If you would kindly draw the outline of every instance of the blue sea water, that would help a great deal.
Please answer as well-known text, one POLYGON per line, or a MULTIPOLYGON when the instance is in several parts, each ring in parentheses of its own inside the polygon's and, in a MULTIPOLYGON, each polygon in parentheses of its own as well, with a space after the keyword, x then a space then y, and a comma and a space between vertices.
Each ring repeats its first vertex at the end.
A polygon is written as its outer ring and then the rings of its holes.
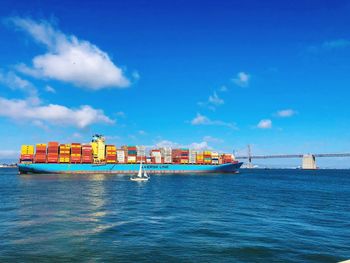
POLYGON ((238 175, 153 175, 149 182, 139 183, 130 181, 128 176, 112 175, 18 175, 16 169, 0 169, 0 262, 68 262, 72 261, 105 262, 111 261, 122 262, 335 262, 350 258, 350 170, 323 170, 313 171, 291 170, 242 170, 238 175))

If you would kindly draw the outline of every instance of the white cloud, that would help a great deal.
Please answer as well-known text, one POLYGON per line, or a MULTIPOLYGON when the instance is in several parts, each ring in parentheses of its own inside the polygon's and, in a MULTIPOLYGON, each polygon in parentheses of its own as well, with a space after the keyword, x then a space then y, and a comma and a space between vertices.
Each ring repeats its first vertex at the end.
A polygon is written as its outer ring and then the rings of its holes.
POLYGON ((34 85, 28 81, 20 77, 13 72, 4 73, 0 72, 0 83, 2 83, 12 90, 18 90, 24 92, 26 92, 32 99, 32 100, 36 99, 38 103, 39 101, 38 96, 38 92, 34 85))
POLYGON ((47 85, 45 88, 45 92, 46 91, 50 93, 56 93, 56 90, 51 86, 47 85))
POLYGON ((210 136, 204 136, 203 141, 215 143, 222 143, 223 141, 222 139, 210 136))
POLYGON ((115 122, 105 115, 102 110, 92 108, 91 106, 83 105, 76 109, 68 108, 64 106, 55 104, 41 105, 33 105, 30 101, 17 99, 12 100, 0 97, 0 116, 6 117, 14 120, 29 121, 36 125, 43 125, 47 124, 60 125, 68 125, 83 128, 95 123, 102 123, 111 124, 115 122))
POLYGON ((188 144, 188 148, 195 150, 200 151, 208 149, 212 149, 211 148, 206 141, 203 141, 199 143, 194 142, 189 145, 188 144))
POLYGON ((236 125, 234 123, 230 123, 218 120, 212 120, 205 116, 200 114, 201 113, 197 113, 197 115, 191 122, 192 125, 208 125, 225 126, 233 129, 237 129, 236 125))
POLYGON ((198 113, 197 114, 197 115, 191 122, 192 125, 195 125, 208 124, 210 121, 207 117, 198 113))
POLYGON ((208 102, 216 106, 224 104, 224 100, 219 97, 215 91, 212 96, 211 94, 208 99, 208 102))
POLYGON ((181 145, 175 142, 167 140, 162 140, 160 141, 154 145, 158 148, 167 147, 176 148, 180 148, 181 146, 181 145))
POLYGON ((208 149, 212 149, 212 147, 210 147, 206 141, 198 142, 200 143, 194 142, 187 145, 185 144, 181 144, 171 141, 167 140, 163 140, 155 144, 155 147, 158 148, 166 147, 177 148, 187 148, 191 149, 198 150, 198 151, 208 149))
POLYGON ((214 95, 210 95, 207 102, 198 102, 197 105, 199 106, 208 108, 210 110, 215 111, 217 106, 224 104, 224 100, 218 96, 217 92, 215 90, 213 94, 214 95))
POLYGON ((147 133, 143 130, 139 130, 138 133, 140 135, 146 135, 147 133))
POLYGON ((296 114, 296 111, 295 111, 291 109, 284 109, 286 110, 281 110, 277 112, 277 116, 280 117, 284 118, 286 117, 290 117, 296 114))
POLYGON ((232 81, 237 85, 241 87, 247 87, 249 84, 250 79, 250 75, 244 72, 239 72, 236 77, 232 81))
POLYGON ((40 55, 33 58, 32 67, 29 67, 23 64, 17 68, 22 72, 40 78, 48 78, 71 83, 77 86, 93 90, 97 90, 109 87, 126 87, 130 85, 130 81, 125 76, 123 70, 115 65, 107 54, 88 41, 80 40, 75 35, 66 35, 58 30, 54 29, 49 23, 45 21, 37 22, 33 20, 17 17, 7 19, 19 29, 25 31, 35 40, 46 47, 48 51, 46 54, 40 55))
POLYGON ((262 119, 257 125, 258 128, 263 129, 268 129, 272 128, 272 121, 269 119, 262 119))

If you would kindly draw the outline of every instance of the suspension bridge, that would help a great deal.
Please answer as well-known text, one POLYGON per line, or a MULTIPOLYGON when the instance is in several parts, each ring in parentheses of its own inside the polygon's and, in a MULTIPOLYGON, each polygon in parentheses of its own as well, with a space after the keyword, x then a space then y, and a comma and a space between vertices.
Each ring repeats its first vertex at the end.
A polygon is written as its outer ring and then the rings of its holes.
POLYGON ((251 152, 251 147, 252 146, 248 145, 248 153, 249 154, 240 156, 240 155, 234 157, 239 160, 244 159, 248 159, 248 163, 247 167, 251 168, 252 166, 253 168, 252 160, 255 159, 269 159, 290 158, 301 158, 302 160, 302 168, 305 169, 315 169, 317 168, 316 163, 316 158, 331 157, 331 158, 336 157, 350 157, 350 153, 325 153, 303 154, 286 154, 264 155, 253 155, 251 152))

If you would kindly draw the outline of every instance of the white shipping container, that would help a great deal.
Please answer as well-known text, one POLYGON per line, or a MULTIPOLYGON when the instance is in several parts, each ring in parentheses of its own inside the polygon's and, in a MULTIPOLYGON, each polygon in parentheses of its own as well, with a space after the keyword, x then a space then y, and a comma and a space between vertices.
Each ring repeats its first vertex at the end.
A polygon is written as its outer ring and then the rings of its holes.
POLYGON ((171 155, 169 156, 165 156, 164 159, 164 163, 172 163, 172 156, 171 155))
POLYGON ((144 146, 136 146, 137 152, 137 156, 146 156, 146 147, 144 146))
POLYGON ((155 151, 151 152, 151 156, 154 157, 161 157, 161 152, 156 151, 154 152, 155 151))
POLYGON ((163 147, 161 148, 160 149, 162 158, 163 157, 168 156, 172 154, 172 148, 170 147, 163 147))
POLYGON ((213 159, 213 157, 219 157, 219 153, 217 152, 212 152, 211 154, 213 159))
POLYGON ((161 163, 161 156, 159 155, 160 156, 155 156, 155 163, 161 163))
POLYGON ((193 150, 189 150, 189 163, 196 163, 196 161, 197 151, 193 150))
POLYGON ((116 155, 121 157, 125 157, 125 153, 124 150, 117 150, 116 153, 116 155))
POLYGON ((125 163, 125 154, 124 150, 120 150, 120 149, 116 151, 117 157, 117 162, 120 163, 125 163))
POLYGON ((125 163, 125 158, 123 158, 117 157, 117 162, 120 163, 125 163))

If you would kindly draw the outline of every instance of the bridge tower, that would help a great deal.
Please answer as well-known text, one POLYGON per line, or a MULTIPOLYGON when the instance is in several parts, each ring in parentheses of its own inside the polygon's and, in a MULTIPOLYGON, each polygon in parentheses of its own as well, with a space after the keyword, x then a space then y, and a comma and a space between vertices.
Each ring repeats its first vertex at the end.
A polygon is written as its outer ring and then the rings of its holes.
POLYGON ((315 155, 309 154, 305 154, 307 155, 303 155, 302 162, 302 169, 314 169, 318 168, 316 166, 316 160, 315 155))
POLYGON ((248 147, 248 161, 247 168, 253 168, 252 159, 251 149, 251 145, 249 143, 247 147, 248 147))

